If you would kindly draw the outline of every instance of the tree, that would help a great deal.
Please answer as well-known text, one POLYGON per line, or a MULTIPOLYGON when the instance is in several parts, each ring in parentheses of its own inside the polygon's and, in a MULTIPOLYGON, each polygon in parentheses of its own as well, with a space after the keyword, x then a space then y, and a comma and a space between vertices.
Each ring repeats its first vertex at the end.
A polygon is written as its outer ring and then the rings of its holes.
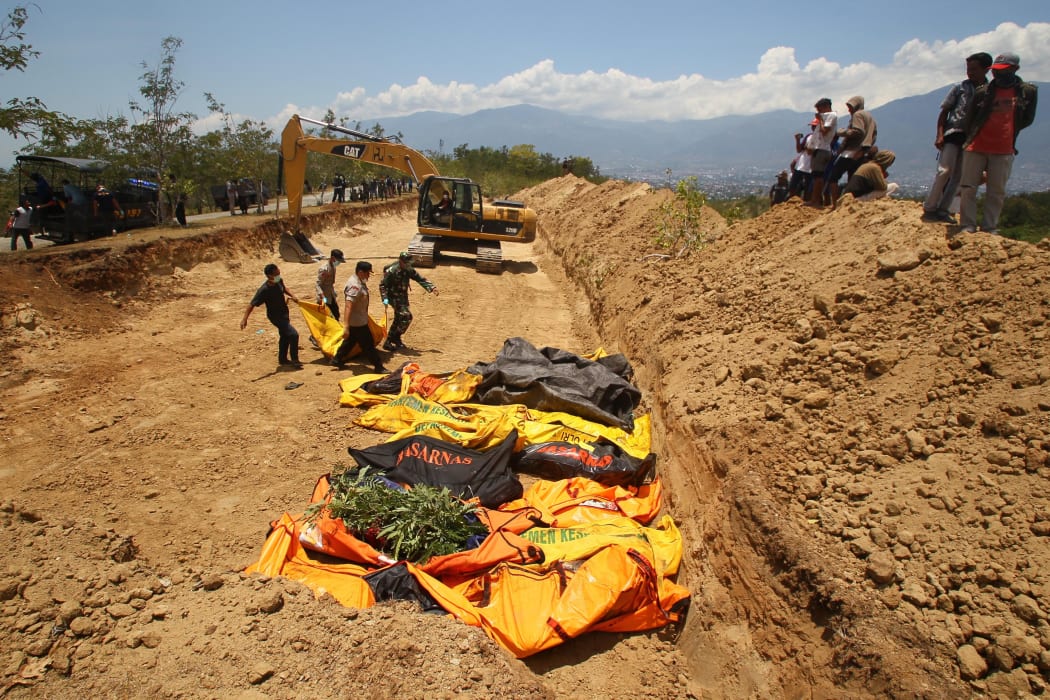
POLYGON ((675 195, 673 199, 660 205, 656 215, 657 234, 654 242, 661 248, 672 249, 675 258, 681 257, 689 251, 701 249, 709 240, 707 231, 705 231, 703 210, 707 202, 706 195, 698 188, 697 179, 694 175, 679 181, 674 189, 675 195))
POLYGON ((210 93, 204 93, 210 112, 222 115, 224 125, 220 134, 226 157, 226 165, 235 178, 250 176, 256 184, 259 212, 263 207, 262 186, 263 174, 267 168, 273 167, 276 161, 275 153, 278 149, 275 143, 273 131, 261 123, 246 119, 238 123, 210 93))
MULTIPOLYGON (((0 109, 0 129, 17 138, 32 139, 42 133, 55 138, 70 131, 74 122, 66 115, 48 110, 42 101, 35 97, 19 98, 9 98, 0 109)), ((23 29, 28 19, 27 9, 22 6, 15 6, 0 25, 0 66, 5 72, 14 69, 24 72, 30 60, 40 55, 26 42, 23 29)))
POLYGON ((168 170, 169 161, 175 151, 193 139, 189 126, 196 117, 193 113, 175 111, 175 105, 185 84, 175 78, 175 54, 183 43, 181 39, 171 36, 162 39, 160 60, 154 68, 145 62, 141 64, 145 72, 140 76, 141 83, 139 90, 145 102, 130 101, 129 106, 133 113, 142 117, 142 122, 132 127, 133 142, 130 155, 140 156, 155 171, 159 187, 158 196, 158 223, 166 221, 167 215, 163 193, 165 174, 168 170))

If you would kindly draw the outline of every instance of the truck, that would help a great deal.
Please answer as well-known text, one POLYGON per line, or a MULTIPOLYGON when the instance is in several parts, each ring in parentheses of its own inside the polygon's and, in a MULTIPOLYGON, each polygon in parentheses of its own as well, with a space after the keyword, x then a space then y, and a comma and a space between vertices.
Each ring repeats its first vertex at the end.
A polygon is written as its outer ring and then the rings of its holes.
POLYGON ((433 267, 441 253, 461 253, 475 256, 477 272, 496 274, 502 273, 502 242, 528 243, 536 239, 537 214, 522 202, 511 200, 485 201, 481 186, 468 178, 444 177, 425 155, 395 139, 381 138, 341 126, 293 115, 282 132, 280 159, 291 229, 284 241, 305 242, 299 227, 308 153, 323 153, 396 170, 412 177, 418 190, 417 231, 407 247, 419 267, 433 267), (305 135, 302 122, 323 127, 328 131, 353 137, 349 139, 305 135), (446 193, 452 202, 447 215, 438 211, 438 206, 446 193))
MULTIPOLYGON (((249 178, 239 178, 237 182, 238 200, 235 204, 239 206, 243 198, 246 207, 256 207, 260 204, 257 189, 256 182, 249 178)), ((223 211, 229 211, 229 205, 226 184, 212 185, 210 191, 216 208, 223 211)), ((263 181, 262 186, 262 205, 266 204, 270 196, 269 186, 263 181)))
POLYGON ((156 225, 159 187, 153 173, 118 170, 104 160, 44 155, 20 155, 16 157, 20 196, 27 197, 34 208, 31 225, 38 237, 60 244, 67 244, 137 228, 156 225), (41 176, 51 187, 51 197, 41 196, 32 176, 41 176))

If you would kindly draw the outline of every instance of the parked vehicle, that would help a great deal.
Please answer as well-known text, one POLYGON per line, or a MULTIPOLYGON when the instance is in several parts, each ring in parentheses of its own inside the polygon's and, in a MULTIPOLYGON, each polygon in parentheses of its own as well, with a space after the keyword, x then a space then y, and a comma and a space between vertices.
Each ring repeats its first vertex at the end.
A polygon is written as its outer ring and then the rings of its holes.
POLYGON ((108 235, 130 229, 152 226, 157 223, 158 184, 146 173, 134 173, 110 167, 109 163, 101 160, 38 155, 21 155, 16 157, 20 192, 29 199, 34 208, 32 227, 38 236, 59 243, 68 243, 108 235), (52 192, 50 198, 41 197, 30 174, 40 174, 50 185, 52 192))
MULTIPOLYGON (((249 178, 242 178, 237 181, 238 201, 234 204, 239 207, 243 200, 248 208, 259 204, 256 182, 249 178)), ((226 183, 210 187, 211 194, 216 207, 221 210, 229 211, 229 204, 226 183)), ((266 205, 271 195, 269 187, 264 181, 262 187, 262 204, 266 205)))

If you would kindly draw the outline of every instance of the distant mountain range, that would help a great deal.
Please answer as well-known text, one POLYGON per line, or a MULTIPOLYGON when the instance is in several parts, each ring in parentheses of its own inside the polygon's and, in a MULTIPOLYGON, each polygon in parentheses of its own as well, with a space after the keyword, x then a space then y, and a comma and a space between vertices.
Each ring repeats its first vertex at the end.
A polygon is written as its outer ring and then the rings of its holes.
MULTIPOLYGON (((527 104, 460 115, 428 111, 402 117, 367 120, 364 125, 380 122, 387 134, 401 132, 406 143, 417 149, 450 152, 459 145, 497 147, 532 144, 539 153, 550 153, 557 157, 582 156, 590 158, 605 176, 663 182, 670 168, 675 179, 694 174, 709 182, 766 183, 780 170, 787 168, 794 155, 793 133, 805 131, 812 114, 780 110, 756 115, 723 117, 705 120, 628 122, 565 114, 527 104)), ((932 145, 939 106, 950 85, 929 93, 897 100, 871 110, 878 123, 878 147, 895 151, 897 158, 890 176, 912 192, 925 188, 934 173, 937 151, 932 145)), ((1010 190, 1015 191, 1040 191, 1050 189, 1050 99, 1046 97, 1033 125, 1021 133, 1010 190)), ((1042 94, 1047 95, 1048 83, 1039 83, 1042 94)))

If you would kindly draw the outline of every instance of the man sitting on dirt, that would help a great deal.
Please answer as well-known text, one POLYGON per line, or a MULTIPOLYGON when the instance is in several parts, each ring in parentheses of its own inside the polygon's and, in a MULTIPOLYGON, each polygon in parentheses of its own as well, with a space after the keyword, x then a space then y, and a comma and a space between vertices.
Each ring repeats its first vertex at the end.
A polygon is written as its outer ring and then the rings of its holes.
POLYGON ((411 323, 413 318, 409 306, 409 291, 410 281, 414 280, 429 293, 438 293, 437 287, 417 272, 412 265, 411 254, 407 251, 402 251, 397 262, 386 267, 380 283, 380 292, 384 306, 392 305, 394 309, 394 319, 388 332, 388 338, 383 347, 389 351, 406 348, 401 339, 411 323))
POLYGON ((265 304, 267 318, 279 331, 278 365, 296 369, 302 369, 298 354, 298 332, 290 323, 288 305, 283 297, 287 296, 297 303, 299 299, 287 289, 281 277, 279 267, 271 262, 263 268, 266 280, 256 292, 246 310, 240 325, 241 330, 246 328, 249 317, 254 309, 265 304))
POLYGON ((897 183, 886 183, 887 170, 895 160, 895 155, 892 151, 880 150, 875 153, 869 161, 858 167, 842 192, 843 198, 848 194, 860 201, 867 201, 882 198, 896 192, 898 188, 897 183))

